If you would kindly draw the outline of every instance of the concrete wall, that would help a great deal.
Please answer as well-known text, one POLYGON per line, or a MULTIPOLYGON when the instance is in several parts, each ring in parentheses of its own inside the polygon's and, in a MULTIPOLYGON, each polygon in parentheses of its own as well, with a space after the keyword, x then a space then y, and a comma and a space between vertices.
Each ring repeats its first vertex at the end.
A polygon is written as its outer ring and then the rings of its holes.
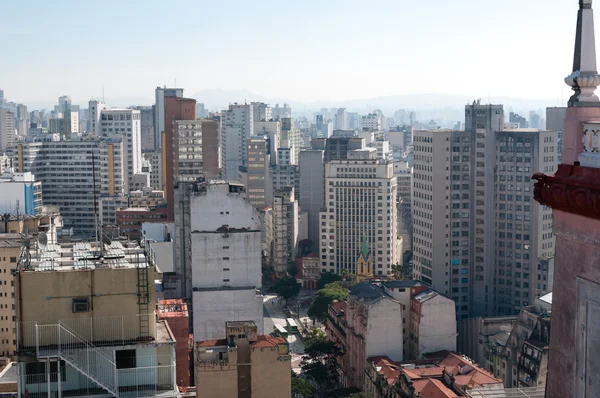
MULTIPOLYGON (((253 348, 251 350, 251 365, 252 397, 270 398, 291 397, 291 360, 277 360, 280 355, 278 347, 268 348, 253 348)), ((285 357, 290 358, 287 354, 285 357)))
POLYGON ((243 194, 233 193, 228 193, 228 184, 219 184, 207 186, 208 193, 204 195, 193 196, 191 200, 191 230, 206 231, 214 231, 224 225, 228 225, 231 228, 245 228, 253 230, 260 230, 260 222, 257 212, 248 201, 244 199, 243 194))
POLYGON ((238 397, 238 379, 237 368, 234 366, 223 365, 225 366, 203 367, 198 367, 196 370, 196 377, 195 381, 197 388, 196 396, 199 398, 234 398, 238 397))
POLYGON ((299 152, 299 162, 300 190, 298 194, 299 205, 303 212, 308 212, 308 238, 313 242, 313 250, 317 252, 320 239, 320 233, 319 212, 324 207, 325 201, 325 167, 323 161, 325 153, 321 150, 308 150, 299 152))
POLYGON ((421 304, 421 317, 418 334, 419 342, 419 358, 424 354, 443 350, 456 351, 456 321, 455 304, 452 300, 442 296, 438 295, 421 304))
POLYGON ((365 332, 366 350, 366 356, 385 355, 394 361, 399 361, 403 360, 403 349, 402 345, 403 337, 403 314, 401 304, 393 300, 387 299, 383 299, 369 307, 368 321, 365 332))
POLYGON ((263 334, 263 304, 262 297, 257 295, 254 288, 242 290, 221 290, 193 291, 193 325, 194 341, 200 341, 210 339, 218 339, 225 338, 225 321, 254 321, 257 326, 258 334, 263 334))

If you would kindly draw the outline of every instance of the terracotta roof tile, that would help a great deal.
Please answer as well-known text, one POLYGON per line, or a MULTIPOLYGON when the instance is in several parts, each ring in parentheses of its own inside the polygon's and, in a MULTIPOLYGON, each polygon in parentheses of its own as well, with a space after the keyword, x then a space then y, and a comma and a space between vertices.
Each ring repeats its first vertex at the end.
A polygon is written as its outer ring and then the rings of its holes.
POLYGON ((285 344, 286 342, 287 341, 283 338, 279 337, 274 337, 267 335, 260 335, 255 342, 251 343, 251 346, 260 348, 263 347, 276 347, 280 344, 285 344))
POLYGON ((441 380, 435 379, 428 379, 428 383, 419 391, 422 398, 454 398, 459 397, 452 390, 445 386, 441 380))

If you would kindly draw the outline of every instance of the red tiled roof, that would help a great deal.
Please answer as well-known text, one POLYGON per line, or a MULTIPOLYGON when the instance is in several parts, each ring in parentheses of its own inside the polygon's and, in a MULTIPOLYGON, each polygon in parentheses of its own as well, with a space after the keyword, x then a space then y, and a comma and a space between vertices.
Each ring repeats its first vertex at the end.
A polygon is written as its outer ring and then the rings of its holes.
POLYGON ((420 393, 420 396, 424 398, 454 398, 459 397, 452 390, 445 386, 441 380, 431 378, 433 379, 428 379, 428 381, 419 392, 415 388, 415 393, 420 393))
POLYGON ((334 310, 338 313, 342 310, 345 310, 347 306, 347 302, 343 301, 340 301, 336 302, 331 305, 334 310))
POLYGON ((276 347, 280 344, 285 344, 286 342, 287 341, 283 338, 279 337, 274 337, 267 335, 259 335, 258 337, 257 335, 257 340, 250 345, 253 347, 259 347, 257 348, 266 347, 276 347))
POLYGON ((196 343, 198 347, 212 347, 223 346, 227 345, 227 340, 225 339, 220 339, 216 340, 209 340, 199 341, 196 343))

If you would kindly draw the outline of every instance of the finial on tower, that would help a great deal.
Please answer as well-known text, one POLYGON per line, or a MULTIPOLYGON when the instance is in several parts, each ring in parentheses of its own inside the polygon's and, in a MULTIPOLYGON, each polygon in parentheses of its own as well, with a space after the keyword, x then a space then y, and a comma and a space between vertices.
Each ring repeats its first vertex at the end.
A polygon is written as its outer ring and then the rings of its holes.
POLYGON ((592 6, 592 0, 579 0, 580 7, 578 13, 573 68, 572 74, 565 78, 565 83, 573 88, 574 94, 569 100, 569 107, 581 106, 585 103, 594 103, 590 106, 600 106, 600 100, 595 94, 595 90, 600 84, 600 77, 598 74, 596 64, 596 56, 594 22, 592 6))

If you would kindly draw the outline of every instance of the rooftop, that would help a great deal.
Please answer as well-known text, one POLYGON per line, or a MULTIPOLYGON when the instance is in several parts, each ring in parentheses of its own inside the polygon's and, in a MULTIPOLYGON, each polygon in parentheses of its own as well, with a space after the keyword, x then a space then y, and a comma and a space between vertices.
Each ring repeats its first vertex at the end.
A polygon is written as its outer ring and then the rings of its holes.
POLYGON ((413 287, 424 286, 420 281, 414 280, 393 280, 395 281, 391 281, 383 282, 383 285, 388 288, 408 288, 413 287))
POLYGON ((24 238, 24 235, 16 233, 3 233, 5 234, 0 234, 0 248, 16 248, 21 246, 24 238))
POLYGON ((225 339, 217 339, 215 340, 209 340, 199 341, 195 344, 199 347, 212 347, 227 346, 227 340, 225 339))
POLYGON ((437 296, 441 296, 441 294, 436 291, 432 289, 429 289, 417 295, 415 295, 413 299, 418 301, 423 302, 427 301, 437 296))
POLYGON ((519 128, 515 129, 506 129, 499 132, 504 132, 531 133, 533 133, 544 132, 548 130, 545 130, 534 128, 519 128))
POLYGON ((259 348, 276 347, 281 344, 285 344, 287 343, 285 339, 280 337, 273 337, 269 335, 259 335, 256 341, 251 343, 251 346, 254 347, 259 348))
POLYGON ((539 386, 541 387, 521 388, 508 388, 478 389, 467 391, 467 397, 476 398, 545 398, 545 386, 539 386))
POLYGON ((350 294, 358 299, 361 299, 365 301, 372 301, 377 300, 383 298, 392 298, 388 294, 384 292, 380 286, 370 283, 362 282, 355 285, 350 288, 350 294))

